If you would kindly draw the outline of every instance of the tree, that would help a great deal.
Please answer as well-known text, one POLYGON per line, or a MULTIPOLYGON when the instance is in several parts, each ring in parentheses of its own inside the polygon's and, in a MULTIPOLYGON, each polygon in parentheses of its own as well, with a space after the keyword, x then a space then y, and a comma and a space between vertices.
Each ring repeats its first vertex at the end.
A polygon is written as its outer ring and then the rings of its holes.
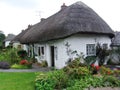
POLYGON ((2 48, 4 39, 5 39, 5 35, 2 31, 2 34, 0 31, 0 48, 2 48))

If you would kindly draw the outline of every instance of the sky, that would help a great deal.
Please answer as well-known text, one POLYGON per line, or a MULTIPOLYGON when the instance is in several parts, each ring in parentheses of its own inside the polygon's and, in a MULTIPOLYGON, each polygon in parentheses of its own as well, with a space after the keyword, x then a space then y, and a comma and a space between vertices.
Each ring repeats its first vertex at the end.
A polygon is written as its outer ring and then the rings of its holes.
POLYGON ((78 1, 81 1, 94 10, 102 19, 106 21, 109 26, 115 31, 120 31, 120 0, 0 0, 0 31, 3 31, 5 35, 10 34, 15 34, 15 35, 19 34, 22 30, 26 29, 29 24, 32 25, 33 25, 39 22, 41 18, 47 18, 52 15, 59 11, 61 7, 62 4, 64 3, 68 6, 78 1))

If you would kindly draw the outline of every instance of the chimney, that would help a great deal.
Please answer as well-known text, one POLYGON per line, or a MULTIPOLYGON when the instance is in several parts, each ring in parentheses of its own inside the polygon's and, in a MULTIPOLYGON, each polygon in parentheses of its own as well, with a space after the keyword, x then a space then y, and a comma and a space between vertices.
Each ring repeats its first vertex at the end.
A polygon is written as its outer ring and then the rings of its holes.
POLYGON ((29 29, 33 26, 29 24, 28 26, 28 30, 29 29))
POLYGON ((45 20, 45 18, 41 18, 41 22, 45 20))
POLYGON ((67 7, 64 2, 62 6, 61 5, 61 10, 63 10, 67 7))

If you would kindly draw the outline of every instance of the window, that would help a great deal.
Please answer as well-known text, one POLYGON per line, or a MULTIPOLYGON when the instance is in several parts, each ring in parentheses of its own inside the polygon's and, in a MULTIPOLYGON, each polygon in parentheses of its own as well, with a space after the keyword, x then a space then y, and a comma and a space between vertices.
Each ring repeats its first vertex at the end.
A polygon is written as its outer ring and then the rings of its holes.
POLYGON ((38 47, 38 55, 40 56, 44 55, 44 47, 42 46, 43 47, 38 47))
POLYGON ((103 43, 105 44, 103 44, 103 49, 108 49, 108 44, 103 43))
POLYGON ((92 56, 96 55, 96 53, 95 44, 87 44, 86 47, 87 56, 92 56))

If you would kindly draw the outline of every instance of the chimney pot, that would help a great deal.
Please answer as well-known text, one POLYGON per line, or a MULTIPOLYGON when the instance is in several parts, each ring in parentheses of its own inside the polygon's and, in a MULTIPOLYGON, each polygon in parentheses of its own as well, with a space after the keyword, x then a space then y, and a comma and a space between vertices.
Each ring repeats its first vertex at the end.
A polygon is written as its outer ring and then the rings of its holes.
POLYGON ((64 2, 62 6, 61 5, 61 10, 63 10, 67 7, 64 2))

